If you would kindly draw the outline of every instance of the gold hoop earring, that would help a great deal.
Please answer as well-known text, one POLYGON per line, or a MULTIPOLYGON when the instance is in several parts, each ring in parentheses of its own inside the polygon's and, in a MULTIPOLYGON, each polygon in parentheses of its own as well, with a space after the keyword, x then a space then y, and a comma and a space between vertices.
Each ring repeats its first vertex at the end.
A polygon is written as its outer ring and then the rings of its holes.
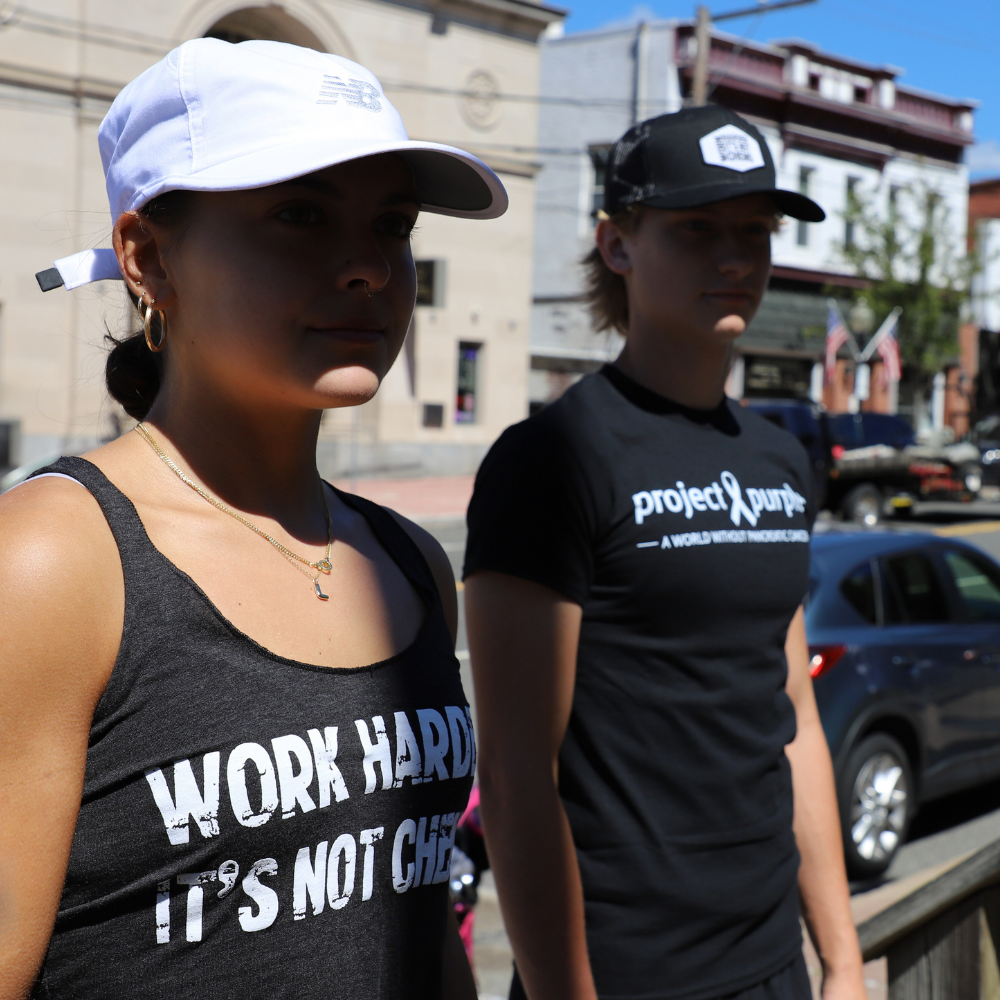
POLYGON ((152 304, 146 303, 144 299, 140 299, 136 306, 143 323, 143 329, 146 345, 151 352, 158 353, 164 349, 167 336, 167 324, 165 311, 158 311, 154 309, 152 304), (154 344, 151 333, 151 322, 154 311, 159 312, 161 329, 159 343, 154 344), (145 306, 145 314, 141 309, 145 306))

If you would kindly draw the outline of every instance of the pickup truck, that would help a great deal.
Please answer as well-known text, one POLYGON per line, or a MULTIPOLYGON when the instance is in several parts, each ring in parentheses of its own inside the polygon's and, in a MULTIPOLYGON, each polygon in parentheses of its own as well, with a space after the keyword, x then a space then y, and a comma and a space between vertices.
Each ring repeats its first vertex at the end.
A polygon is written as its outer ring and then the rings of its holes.
POLYGON ((904 418, 883 414, 829 414, 819 405, 797 400, 750 399, 745 404, 770 421, 792 432, 802 443, 810 456, 816 492, 822 507, 865 526, 874 528, 888 510, 904 518, 917 500, 971 500, 982 486, 982 471, 977 448, 964 444, 935 448, 917 445, 913 431, 904 418))

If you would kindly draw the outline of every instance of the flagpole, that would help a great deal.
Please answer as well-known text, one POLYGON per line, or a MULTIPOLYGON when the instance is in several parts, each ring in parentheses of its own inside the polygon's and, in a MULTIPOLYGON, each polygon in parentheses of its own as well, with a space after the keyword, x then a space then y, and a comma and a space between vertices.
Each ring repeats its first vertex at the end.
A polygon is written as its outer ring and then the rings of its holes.
POLYGON ((880 327, 875 335, 858 358, 858 362, 867 362, 872 356, 880 343, 893 332, 897 324, 898 318, 902 314, 902 309, 897 306, 892 311, 880 327))
POLYGON ((842 326, 847 335, 854 359, 856 362, 860 360, 860 349, 850 327, 845 320, 840 310, 837 301, 831 297, 827 301, 828 307, 834 311, 839 319, 842 326))

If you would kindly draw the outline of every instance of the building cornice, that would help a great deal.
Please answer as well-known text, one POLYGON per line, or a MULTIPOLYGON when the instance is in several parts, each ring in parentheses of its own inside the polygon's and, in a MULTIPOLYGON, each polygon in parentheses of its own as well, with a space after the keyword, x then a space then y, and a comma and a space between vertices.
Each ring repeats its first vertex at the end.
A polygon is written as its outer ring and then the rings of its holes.
POLYGON ((452 19, 466 23, 483 23, 535 39, 551 24, 562 20, 569 14, 567 9, 524 0, 433 0, 427 7, 432 15, 445 21, 452 19))
MULTIPOLYGON (((955 147, 956 151, 975 142, 974 136, 957 128, 937 128, 900 114, 870 105, 858 104, 843 104, 825 99, 805 88, 795 87, 784 82, 774 82, 730 69, 719 74, 720 67, 712 66, 710 72, 715 76, 721 76, 716 85, 717 89, 726 87, 759 97, 766 98, 802 115, 814 115, 841 120, 844 124, 863 125, 884 130, 888 139, 894 132, 955 147)), ((683 80, 690 81, 693 71, 693 59, 678 59, 678 66, 683 80)), ((887 143, 885 148, 894 149, 895 144, 887 143)), ((784 124, 784 118, 778 118, 778 124, 784 124)))
POLYGON ((65 74, 54 71, 20 66, 8 63, 0 63, 0 84, 53 93, 71 97, 79 100, 88 99, 111 103, 125 84, 98 78, 65 74))
POLYGON ((447 0, 452 4, 474 8, 484 8, 513 13, 525 18, 537 21, 546 26, 555 21, 563 20, 569 13, 569 9, 535 2, 531 0, 447 0))

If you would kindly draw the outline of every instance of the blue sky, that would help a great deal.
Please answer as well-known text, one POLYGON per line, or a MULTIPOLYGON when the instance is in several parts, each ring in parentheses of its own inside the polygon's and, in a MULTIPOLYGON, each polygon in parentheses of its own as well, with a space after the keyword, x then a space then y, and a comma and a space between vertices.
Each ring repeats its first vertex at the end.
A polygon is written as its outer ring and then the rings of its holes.
MULTIPOLYGON (((904 69, 903 84, 955 97, 974 98, 982 104, 976 113, 976 147, 966 155, 973 177, 1000 176, 1000 4, 995 0, 953 0, 945 5, 941 0, 819 0, 814 5, 723 22, 719 28, 760 41, 797 37, 812 41, 824 49, 875 64, 890 64, 904 69)), ((612 0, 553 0, 572 11, 566 23, 567 33, 589 30, 610 24, 658 18, 692 18, 695 1, 649 0, 639 5, 612 0)), ((714 0, 708 5, 713 14, 752 6, 753 0, 714 0)))

